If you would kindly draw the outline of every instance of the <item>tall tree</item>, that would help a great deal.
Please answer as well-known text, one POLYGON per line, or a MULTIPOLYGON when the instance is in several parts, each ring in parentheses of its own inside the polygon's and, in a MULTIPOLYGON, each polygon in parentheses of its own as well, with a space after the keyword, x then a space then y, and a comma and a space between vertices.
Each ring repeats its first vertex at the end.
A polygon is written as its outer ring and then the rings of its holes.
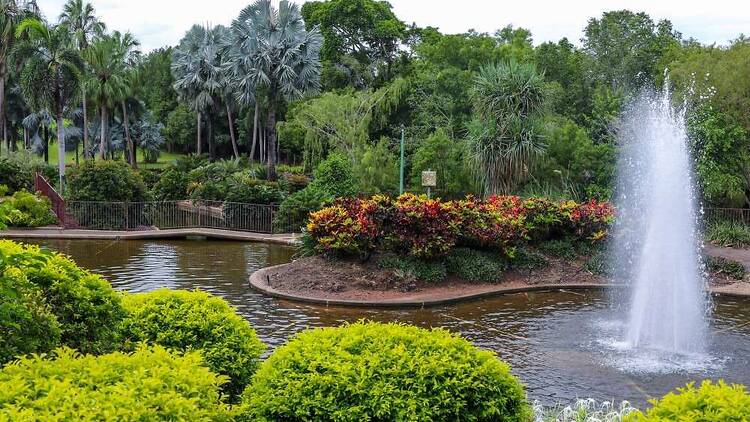
POLYGON ((615 88, 636 87, 653 80, 655 74, 664 70, 656 68, 663 54, 671 47, 679 43, 681 35, 674 30, 670 21, 662 20, 657 24, 645 13, 636 13, 626 10, 605 12, 600 19, 593 18, 588 21, 583 39, 584 49, 593 59, 592 74, 598 80, 615 88))
MULTIPOLYGON (((68 0, 63 7, 63 11, 59 18, 60 24, 64 25, 71 32, 75 42, 76 46, 81 54, 87 49, 93 37, 102 35, 106 28, 105 24, 96 17, 93 6, 89 3, 82 0, 68 0)), ((88 139, 88 123, 87 100, 85 85, 82 85, 82 90, 81 100, 83 119, 83 133, 84 157, 88 159, 91 150, 88 139)))
POLYGON ((25 18, 39 13, 39 11, 34 1, 5 0, 0 0, 0 135, 4 144, 9 145, 8 133, 6 121, 6 85, 9 75, 9 69, 8 62, 16 40, 17 25, 25 18))
POLYGON ((530 168, 545 149, 541 132, 541 123, 546 101, 546 86, 542 75, 537 72, 534 65, 510 61, 506 63, 495 64, 482 67, 475 79, 475 85, 471 93, 476 117, 470 124, 470 144, 478 172, 477 176, 484 186, 485 192, 491 194, 510 194, 516 186, 527 177, 530 168))
POLYGON ((18 25, 17 36, 26 35, 27 39, 17 45, 13 53, 25 59, 21 75, 20 84, 26 101, 38 110, 46 108, 53 111, 56 118, 57 131, 60 189, 64 190, 65 162, 65 128, 63 119, 67 108, 71 106, 75 100, 80 86, 81 75, 84 65, 79 53, 71 44, 68 30, 62 26, 51 27, 37 19, 27 18, 18 25))
POLYGON ((255 105, 258 92, 264 92, 267 100, 267 113, 266 135, 268 148, 267 159, 267 172, 270 180, 276 180, 277 143, 276 124, 277 112, 282 101, 296 99, 319 90, 321 65, 319 57, 322 42, 322 38, 317 28, 307 31, 298 6, 285 0, 281 0, 278 11, 273 8, 270 0, 259 0, 244 9, 232 24, 233 45, 231 49, 228 63, 234 76, 238 102, 245 105, 255 105))
POLYGON ((110 111, 116 106, 124 95, 127 88, 127 82, 125 76, 125 63, 122 57, 122 45, 117 39, 108 36, 97 40, 89 46, 84 55, 92 74, 86 81, 87 92, 96 102, 100 111, 100 121, 99 125, 100 133, 99 155, 101 159, 106 159, 109 116, 110 111))
POLYGON ((212 114, 217 98, 221 93, 224 85, 222 75, 223 58, 222 53, 228 44, 225 38, 228 36, 227 28, 220 26, 212 28, 195 25, 187 33, 173 53, 172 66, 172 73, 175 79, 174 87, 181 101, 186 102, 197 115, 197 143, 196 150, 199 155, 202 151, 201 124, 203 115, 206 116, 210 158, 215 158, 215 145, 214 140, 212 114))

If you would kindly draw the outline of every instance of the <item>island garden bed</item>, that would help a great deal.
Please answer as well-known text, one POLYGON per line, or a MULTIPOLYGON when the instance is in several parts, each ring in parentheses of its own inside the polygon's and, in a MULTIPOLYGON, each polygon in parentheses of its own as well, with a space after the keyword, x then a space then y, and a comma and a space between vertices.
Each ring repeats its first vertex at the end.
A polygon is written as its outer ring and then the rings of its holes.
MULTIPOLYGON (((251 277, 251 286, 268 294, 284 298, 341 305, 419 305, 438 304, 502 293, 544 289, 601 287, 611 285, 610 269, 606 257, 606 237, 615 212, 610 204, 593 201, 581 204, 571 201, 554 201, 543 198, 521 198, 513 196, 493 196, 483 201, 471 197, 458 201, 442 201, 406 194, 394 200, 381 196, 365 199, 343 199, 311 215, 303 243, 308 256, 287 264, 262 270, 251 277)), ((733 294, 750 294, 750 286, 743 282, 745 270, 741 263, 712 256, 707 259, 711 291, 733 294)))

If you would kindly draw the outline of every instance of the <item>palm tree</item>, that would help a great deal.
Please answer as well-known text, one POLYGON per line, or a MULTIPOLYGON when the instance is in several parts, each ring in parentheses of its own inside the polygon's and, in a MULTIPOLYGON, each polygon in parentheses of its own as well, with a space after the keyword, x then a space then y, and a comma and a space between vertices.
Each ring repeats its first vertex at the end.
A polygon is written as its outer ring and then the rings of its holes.
POLYGON ((173 57, 171 69, 175 79, 174 87, 181 101, 188 103, 191 109, 197 113, 197 153, 202 154, 201 124, 203 115, 207 117, 209 151, 211 158, 215 158, 215 147, 213 137, 212 115, 218 98, 221 94, 224 87, 222 68, 223 57, 227 44, 228 30, 222 26, 211 28, 195 25, 187 33, 173 53, 173 57))
POLYGON ((100 111, 100 138, 99 155, 101 159, 106 159, 106 149, 107 129, 109 118, 109 111, 117 105, 123 97, 127 89, 127 83, 125 75, 125 63, 122 56, 123 47, 121 41, 113 37, 104 37, 91 44, 84 54, 86 60, 92 73, 91 77, 86 81, 87 91, 98 104, 100 111))
POLYGON ((320 64, 319 55, 322 42, 322 38, 317 28, 307 31, 298 6, 285 0, 281 0, 278 11, 274 9, 270 0, 259 0, 245 8, 231 26, 233 42, 226 65, 231 69, 237 91, 236 96, 239 103, 248 106, 256 104, 256 97, 261 90, 266 94, 267 112, 266 136, 268 144, 267 166, 269 180, 276 180, 276 114, 281 101, 296 99, 318 91, 320 86, 320 64))
MULTIPOLYGON (((64 5, 63 11, 59 18, 60 24, 64 25, 72 34, 79 52, 83 53, 88 47, 94 36, 99 36, 103 34, 106 28, 105 24, 98 19, 95 15, 93 6, 88 2, 84 3, 83 0, 70 0, 64 5)), ((87 102, 85 86, 82 86, 82 92, 83 134, 84 156, 88 158, 89 145, 88 138, 88 123, 87 102)))
POLYGON ((541 128, 546 100, 546 87, 543 75, 537 72, 534 65, 511 61, 506 63, 495 64, 482 67, 476 77, 471 95, 474 105, 475 118, 469 123, 469 136, 478 176, 488 194, 509 194, 524 180, 530 168, 545 149, 541 128))
POLYGON ((51 27, 37 19, 27 18, 18 25, 17 38, 25 34, 28 38, 15 46, 14 54, 23 59, 24 64, 20 80, 21 90, 26 101, 36 110, 47 108, 55 114, 57 127, 58 154, 60 189, 64 190, 65 162, 65 130, 63 117, 66 110, 76 98, 80 86, 81 74, 84 64, 77 50, 71 46, 68 30, 61 26, 51 27))
POLYGON ((137 99, 140 86, 140 75, 138 71, 138 60, 140 57, 140 51, 136 48, 141 44, 128 32, 122 35, 119 31, 115 31, 111 37, 118 46, 119 52, 118 54, 123 66, 122 70, 125 84, 119 99, 122 112, 122 121, 126 142, 127 156, 127 160, 133 168, 137 168, 137 163, 135 147, 131 136, 130 129, 128 107, 128 103, 138 103, 137 99))
POLYGON ((38 14, 39 10, 34 1, 0 0, 0 130, 3 143, 8 144, 8 138, 6 122, 6 112, 5 107, 6 95, 5 88, 9 73, 8 62, 16 40, 16 33, 17 25, 25 18, 33 15, 38 14))

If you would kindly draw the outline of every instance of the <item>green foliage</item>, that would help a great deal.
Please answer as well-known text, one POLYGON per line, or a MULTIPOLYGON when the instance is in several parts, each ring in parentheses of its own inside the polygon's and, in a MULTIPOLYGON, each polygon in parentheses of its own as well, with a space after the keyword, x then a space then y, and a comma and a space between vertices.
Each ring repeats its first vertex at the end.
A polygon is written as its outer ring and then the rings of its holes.
POLYGON ((32 194, 24 190, 20 190, 15 192, 12 197, 0 201, 0 208, 3 208, 1 220, 10 227, 39 227, 54 224, 57 220, 51 209, 51 204, 48 198, 39 194, 32 194))
POLYGON ((708 271, 712 273, 723 274, 736 280, 742 280, 746 274, 746 269, 741 263, 728 259, 720 257, 712 257, 710 256, 706 258, 706 264, 708 271))
POLYGON ((584 269, 595 275, 606 276, 611 275, 611 271, 608 254, 603 250, 597 250, 591 254, 584 265, 584 269))
POLYGON ((445 198, 459 198, 475 191, 474 180, 469 168, 469 161, 467 145, 464 141, 451 139, 443 129, 439 129, 421 143, 412 157, 411 162, 411 187, 414 192, 426 192, 421 183, 421 172, 427 170, 437 171, 437 187, 432 189, 435 196, 445 198))
POLYGON ((478 349, 466 340, 440 329, 429 331, 411 326, 361 322, 340 327, 311 330, 297 335, 278 349, 261 365, 251 385, 244 394, 240 420, 267 421, 290 420, 345 421, 377 420, 419 421, 423 420, 504 421, 529 421, 531 414, 522 385, 510 372, 509 367, 491 352, 478 349))
POLYGON ((14 364, 6 366, 0 372, 0 420, 15 421, 48 420, 115 420, 230 421, 228 407, 222 403, 219 389, 225 379, 210 372, 203 364, 200 354, 196 352, 176 355, 161 347, 147 348, 143 347, 130 354, 114 353, 102 356, 80 355, 69 349, 58 349, 49 360, 40 356, 25 358, 14 364))
POLYGON ((30 191, 34 189, 34 176, 36 172, 42 173, 42 175, 53 183, 57 180, 57 170, 53 167, 46 164, 30 154, 22 152, 6 154, 0 157, 0 185, 5 185, 8 189, 8 194, 12 194, 23 189, 30 191))
MULTIPOLYGON (((34 353, 46 353, 59 345, 61 332, 58 321, 45 302, 41 290, 30 282, 22 270, 17 268, 11 269, 6 269, 6 258, 4 254, 0 256, 1 267, 3 271, 0 275, 0 366, 22 355, 34 353)), ((27 262, 31 265, 43 265, 45 261, 38 256, 29 256, 27 262)))
POLYGON ((149 200, 149 193, 140 174, 134 171, 123 161, 85 161, 70 171, 68 189, 68 199, 75 201, 135 202, 141 202, 149 200))
POLYGON ((637 412, 625 418, 625 421, 642 422, 675 421, 706 421, 719 422, 744 421, 750 413, 750 396, 744 386, 736 384, 728 385, 723 381, 714 384, 709 380, 704 380, 698 388, 692 383, 669 393, 660 399, 651 401, 653 407, 644 412, 637 412))
POLYGON ((259 359, 265 348, 248 322, 235 313, 234 309, 223 299, 200 291, 175 291, 162 289, 153 292, 126 295, 123 302, 128 315, 123 324, 123 335, 126 345, 133 346, 144 341, 171 349, 184 351, 200 350, 206 365, 216 373, 227 376, 230 381, 222 388, 232 396, 238 396, 249 382, 259 363, 259 359))
POLYGON ((139 70, 141 77, 142 89, 140 95, 147 108, 153 115, 156 121, 164 123, 167 122, 170 114, 179 107, 177 100, 177 95, 173 87, 174 81, 171 71, 172 47, 167 47, 154 50, 147 54, 139 65, 139 70))
POLYGON ((355 182, 353 176, 352 167, 350 163, 344 156, 337 154, 331 154, 327 159, 321 162, 315 170, 312 185, 327 193, 335 198, 353 196, 356 192, 355 182))
POLYGON ((307 223, 310 213, 319 210, 334 198, 327 191, 312 183, 305 188, 287 197, 281 204, 274 218, 274 230, 281 232, 296 232, 307 223))
POLYGON ((189 181, 188 174, 175 168, 164 171, 158 181, 154 186, 152 190, 155 199, 161 201, 170 201, 187 199, 187 190, 189 181))
POLYGON ((196 129, 197 123, 196 114, 190 111, 188 107, 183 104, 179 104, 176 108, 172 109, 168 114, 163 132, 167 145, 177 146, 183 151, 193 151, 192 146, 196 139, 196 129))
POLYGON ((540 251, 552 256, 571 260, 576 259, 578 255, 575 247, 573 243, 570 239, 552 239, 539 243, 538 247, 540 251))
POLYGON ((546 80, 551 83, 550 88, 554 91, 555 87, 559 87, 560 93, 552 96, 551 106, 554 111, 559 114, 579 122, 590 112, 591 104, 592 85, 587 71, 589 64, 589 59, 584 52, 578 49, 566 38, 562 38, 558 43, 546 42, 539 45, 535 50, 535 60, 540 71, 542 71, 546 80))
POLYGON ((404 257, 396 255, 387 254, 379 257, 377 265, 381 268, 395 270, 401 272, 401 278, 412 278, 431 283, 436 283, 444 280, 447 276, 447 271, 446 264, 439 260, 428 260, 412 257, 404 257))
POLYGON ((101 353, 115 350, 119 341, 118 327, 124 316, 120 295, 102 278, 79 267, 71 260, 61 255, 43 250, 36 246, 19 244, 9 241, 0 241, 0 264, 4 273, 11 271, 22 274, 34 285, 41 289, 41 294, 60 325, 62 344, 85 353, 101 353))
POLYGON ((357 185, 356 190, 360 193, 369 195, 378 194, 392 194, 397 192, 399 180, 399 172, 397 156, 390 150, 387 139, 382 139, 375 144, 368 144, 357 148, 352 169, 353 177, 357 185))
POLYGON ((516 269, 531 270, 543 268, 549 266, 549 261, 542 255, 527 248, 518 248, 515 253, 511 261, 511 266, 516 269))
POLYGON ((284 196, 277 182, 269 182, 253 178, 246 174, 240 173, 229 178, 228 191, 226 195, 225 200, 229 202, 256 204, 276 204, 281 202, 284 196))
POLYGON ((719 220, 710 223, 707 228, 705 234, 706 239, 717 246, 730 247, 744 247, 750 245, 750 227, 742 223, 729 221, 719 220))
POLYGON ((449 273, 458 277, 462 280, 480 282, 496 282, 500 281, 504 271, 508 269, 508 264, 506 260, 496 252, 480 251, 480 250, 465 248, 456 248, 449 253, 445 260, 445 264, 449 273))

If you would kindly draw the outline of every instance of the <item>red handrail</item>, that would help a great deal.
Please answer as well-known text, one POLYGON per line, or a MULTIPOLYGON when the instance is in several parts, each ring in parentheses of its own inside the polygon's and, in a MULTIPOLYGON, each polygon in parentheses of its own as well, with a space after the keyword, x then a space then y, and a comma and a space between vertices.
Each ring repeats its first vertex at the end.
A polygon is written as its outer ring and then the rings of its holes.
POLYGON ((61 226, 66 227, 66 206, 65 201, 62 197, 42 175, 38 171, 35 175, 35 191, 39 192, 48 198, 49 198, 52 205, 52 209, 59 221, 61 226))

